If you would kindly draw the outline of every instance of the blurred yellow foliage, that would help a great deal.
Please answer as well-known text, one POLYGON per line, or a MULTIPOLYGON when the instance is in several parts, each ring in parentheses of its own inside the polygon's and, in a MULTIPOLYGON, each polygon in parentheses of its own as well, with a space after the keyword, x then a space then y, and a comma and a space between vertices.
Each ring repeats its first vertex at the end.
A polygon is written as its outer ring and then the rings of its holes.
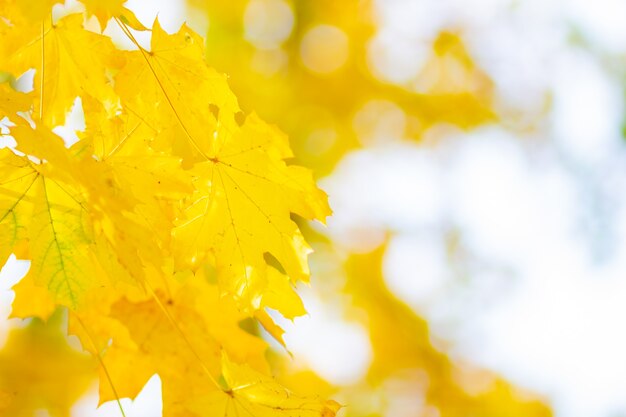
POLYGON ((367 417, 397 415, 405 417, 463 417, 470 416, 493 417, 552 417, 552 412, 540 397, 516 387, 492 372, 478 368, 463 360, 449 356, 442 348, 433 346, 433 336, 426 321, 389 291, 385 283, 381 264, 386 250, 386 244, 369 253, 348 254, 343 263, 338 252, 342 252, 320 235, 316 246, 321 250, 314 259, 319 271, 317 276, 320 297, 333 308, 341 307, 347 321, 361 324, 368 333, 373 355, 365 379, 353 384, 334 386, 310 370, 306 370, 279 356, 272 357, 274 366, 286 387, 297 387, 302 391, 332 396, 345 405, 345 417, 367 417), (342 296, 332 295, 340 279, 344 280, 342 296), (335 268, 342 263, 341 272, 335 268))
POLYGON ((61 325, 62 312, 60 310, 46 323, 34 318, 26 327, 11 330, 5 345, 0 352, 0 415, 8 417, 32 417, 39 410, 47 409, 51 417, 69 417, 71 407, 87 389, 94 379, 97 363, 92 357, 69 346, 61 325))
MULTIPOLYGON (((401 109, 407 120, 401 135, 419 140, 425 130, 437 123, 449 123, 462 128, 470 128, 495 119, 492 109, 492 84, 487 75, 474 64, 460 37, 452 33, 441 33, 431 44, 430 53, 421 69, 407 82, 394 83, 376 76, 370 60, 377 58, 371 42, 377 30, 375 8, 371 1, 348 0, 344 1, 323 0, 319 1, 235 0, 224 2, 208 0, 188 0, 191 7, 200 9, 208 16, 207 57, 209 64, 229 75, 229 83, 240 99, 241 107, 247 111, 254 109, 265 119, 278 125, 289 135, 297 158, 306 165, 315 167, 317 176, 328 173, 345 152, 360 145, 371 132, 360 128, 358 114, 374 106, 384 106, 401 109), (325 70, 310 68, 317 61, 325 70), (339 58, 341 65, 328 64, 339 58), (345 55, 337 45, 344 43, 345 55)), ((374 113, 364 115, 368 122, 373 124, 381 112, 375 108, 374 113)))
MULTIPOLYGON (((395 388, 390 394, 405 391, 423 395, 425 406, 435 407, 441 417, 461 417, 471 415, 486 417, 549 417, 553 413, 537 398, 532 399, 529 393, 524 393, 494 374, 456 362, 431 344, 432 336, 425 320, 421 318, 410 308, 392 294, 386 287, 382 273, 382 261, 385 250, 383 246, 370 253, 351 255, 346 264, 347 277, 346 294, 350 296, 352 304, 348 309, 348 315, 354 309, 358 309, 360 314, 351 314, 351 317, 359 317, 368 330, 373 351, 373 360, 368 372, 368 382, 371 387, 382 388, 388 380, 394 380, 395 388), (411 375, 420 375, 417 381, 411 375)), ((415 410, 414 416, 428 415, 423 411, 415 410)))

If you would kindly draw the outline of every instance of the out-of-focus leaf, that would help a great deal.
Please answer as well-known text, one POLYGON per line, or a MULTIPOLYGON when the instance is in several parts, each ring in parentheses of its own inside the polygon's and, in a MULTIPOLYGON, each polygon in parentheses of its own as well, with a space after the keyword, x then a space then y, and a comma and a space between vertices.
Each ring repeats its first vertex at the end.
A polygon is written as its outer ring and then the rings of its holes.
POLYGON ((9 334, 6 344, 0 352, 0 415, 9 417, 33 417, 38 410, 47 410, 51 417, 69 417, 71 407, 86 390, 95 377, 96 362, 94 358, 75 350, 69 346, 61 329, 61 316, 60 311, 46 323, 36 319, 26 327, 13 329, 9 334))

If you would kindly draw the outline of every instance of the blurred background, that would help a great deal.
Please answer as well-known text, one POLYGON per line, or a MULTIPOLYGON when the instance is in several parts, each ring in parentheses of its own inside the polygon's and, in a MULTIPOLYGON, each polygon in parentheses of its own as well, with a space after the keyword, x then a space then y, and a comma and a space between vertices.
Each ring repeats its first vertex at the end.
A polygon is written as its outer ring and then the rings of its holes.
MULTIPOLYGON (((227 75, 244 111, 257 113, 289 134, 297 163, 313 169, 335 212, 325 228, 319 224, 301 225, 316 251, 312 258, 312 286, 299 288, 309 315, 283 324, 292 358, 278 346, 272 353, 274 368, 293 389, 330 396, 346 406, 343 416, 419 417, 508 416, 626 417, 626 209, 626 3, 622 0, 313 0, 204 0, 152 1, 128 0, 127 5, 147 27, 157 15, 165 30, 175 33, 184 21, 206 38, 207 62, 227 75)), ((123 400, 128 416, 160 416, 158 376, 153 378, 135 401, 123 400)), ((28 264, 11 261, 2 271, 2 315, 8 317, 12 295, 9 289, 25 272, 28 264)), ((71 409, 74 416, 119 416, 116 404, 105 404, 96 412, 95 387, 71 409)), ((132 47, 112 24, 104 31, 124 47, 132 47)), ((13 319, 0 321, 0 344, 6 341, 13 319)), ((140 38, 148 46, 148 32, 140 38)))

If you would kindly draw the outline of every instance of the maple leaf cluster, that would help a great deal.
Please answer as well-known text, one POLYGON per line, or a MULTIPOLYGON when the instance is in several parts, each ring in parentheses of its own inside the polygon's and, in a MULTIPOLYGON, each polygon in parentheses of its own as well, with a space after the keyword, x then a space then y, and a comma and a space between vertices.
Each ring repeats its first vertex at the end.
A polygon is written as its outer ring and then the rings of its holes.
MULTIPOLYGON (((311 172, 285 162, 293 156, 286 136, 254 114, 243 114, 224 76, 205 64, 203 38, 184 24, 177 33, 167 34, 155 20, 149 50, 140 46, 133 33, 145 29, 121 1, 82 1, 86 11, 57 18, 51 14, 56 0, 28 3, 17 0, 0 2, 0 69, 6 82, 0 83, 0 118, 4 118, 4 137, 15 145, 0 149, 0 265, 12 254, 32 262, 28 274, 14 287, 13 317, 49 319, 59 307, 68 308, 68 329, 99 362, 101 402, 136 396, 155 372, 162 380, 164 416, 236 415, 332 417, 339 408, 337 402, 296 396, 273 380, 265 356, 267 342, 239 326, 247 318, 257 322, 282 343, 281 332, 265 309, 272 308, 291 320, 305 311, 293 285, 308 278, 307 256, 311 251, 292 217, 323 221, 330 212, 325 194, 315 186, 311 172), (135 50, 119 50, 109 37, 85 28, 84 21, 94 14, 102 26, 116 24, 135 46, 135 50), (82 111, 85 127, 71 145, 54 132, 65 123, 69 111, 82 111), (28 78, 32 76, 32 87, 22 88, 28 78)), ((0 415, 21 415, 25 385, 0 379, 0 415)), ((42 398, 43 407, 53 399, 42 398)))

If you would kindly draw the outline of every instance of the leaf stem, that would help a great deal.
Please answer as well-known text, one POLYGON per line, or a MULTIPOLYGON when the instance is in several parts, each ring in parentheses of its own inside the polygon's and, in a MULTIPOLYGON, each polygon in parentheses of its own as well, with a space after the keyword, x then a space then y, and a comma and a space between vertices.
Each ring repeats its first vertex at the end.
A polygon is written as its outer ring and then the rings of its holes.
POLYGON ((40 83, 40 94, 39 113, 39 117, 41 121, 43 121, 44 111, 44 87, 45 65, 45 25, 44 20, 42 20, 41 27, 41 60, 40 83))
POLYGON ((157 75, 155 70, 147 56, 148 55, 145 49, 138 42, 130 31, 125 23, 121 22, 119 18, 115 17, 115 20, 127 37, 137 46, 148 66, 174 114, 189 141, 200 155, 207 160, 211 160, 200 147, 183 122, 180 116, 160 79, 157 75))
POLYGON ((93 348, 95 354, 105 374, 109 384, 113 392, 116 399, 117 404, 120 410, 122 417, 126 417, 125 413, 118 394, 107 368, 104 363, 96 344, 94 340, 81 319, 76 313, 73 314, 83 329, 89 340, 93 348))

